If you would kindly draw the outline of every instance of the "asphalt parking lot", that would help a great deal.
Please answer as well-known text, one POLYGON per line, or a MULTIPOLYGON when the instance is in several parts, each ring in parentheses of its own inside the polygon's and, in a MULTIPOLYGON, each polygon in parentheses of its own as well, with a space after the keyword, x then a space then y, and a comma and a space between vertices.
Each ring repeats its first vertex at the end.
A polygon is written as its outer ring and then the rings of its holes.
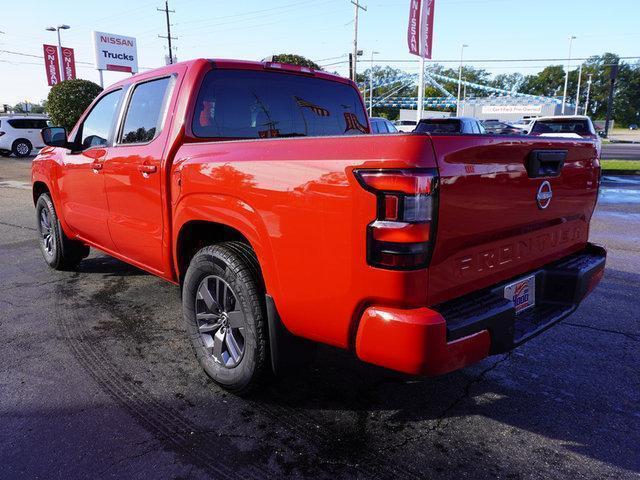
POLYGON ((28 160, 0 160, 0 359, 0 478, 183 478, 485 478, 530 479, 549 478, 628 479, 640 477, 640 257, 640 178, 607 178, 591 230, 592 240, 609 248, 608 268, 603 282, 573 316, 510 354, 492 357, 469 369, 436 379, 409 378, 357 362, 349 353, 321 347, 314 366, 299 376, 281 379, 250 399, 239 399, 217 388, 201 371, 183 334, 178 288, 94 251, 77 272, 53 272, 42 261, 35 237, 33 207, 28 182, 28 160))

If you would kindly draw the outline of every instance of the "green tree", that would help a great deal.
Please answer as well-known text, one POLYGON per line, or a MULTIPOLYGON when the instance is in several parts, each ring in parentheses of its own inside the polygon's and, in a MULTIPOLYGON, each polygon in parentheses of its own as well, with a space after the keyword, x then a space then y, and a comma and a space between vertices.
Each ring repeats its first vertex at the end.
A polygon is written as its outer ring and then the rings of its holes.
POLYGON ((47 111, 54 125, 65 127, 67 130, 71 130, 85 110, 102 90, 100 86, 90 81, 79 79, 74 79, 61 82, 51 88, 47 100, 47 111))
POLYGON ((512 73, 505 73, 496 75, 488 84, 493 87, 510 91, 518 91, 524 82, 525 78, 522 74, 518 72, 512 73))
POLYGON ((293 54, 276 54, 278 55, 273 55, 272 60, 275 62, 284 63, 311 68, 317 70, 321 70, 320 66, 311 60, 299 55, 293 54))
POLYGON ((564 67, 561 65, 547 66, 540 72, 536 74, 526 76, 520 85, 519 92, 528 94, 552 97, 561 96, 563 92, 565 73, 564 67))

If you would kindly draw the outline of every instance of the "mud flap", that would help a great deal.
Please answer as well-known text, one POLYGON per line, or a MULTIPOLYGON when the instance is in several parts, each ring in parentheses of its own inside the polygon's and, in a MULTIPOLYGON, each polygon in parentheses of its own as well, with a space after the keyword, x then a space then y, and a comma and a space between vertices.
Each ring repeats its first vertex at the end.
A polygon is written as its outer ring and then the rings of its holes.
POLYGON ((282 322, 277 311, 274 300, 270 295, 266 294, 265 299, 267 311, 271 363, 272 369, 275 375, 283 375, 303 370, 308 367, 315 359, 317 347, 316 343, 291 334, 286 328, 282 322))

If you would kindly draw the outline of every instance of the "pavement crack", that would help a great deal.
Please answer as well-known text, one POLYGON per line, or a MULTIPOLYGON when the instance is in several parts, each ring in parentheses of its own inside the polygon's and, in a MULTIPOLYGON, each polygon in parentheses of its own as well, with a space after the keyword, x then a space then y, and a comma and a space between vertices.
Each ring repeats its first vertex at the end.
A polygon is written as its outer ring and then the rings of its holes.
POLYGON ((436 419, 436 424, 431 430, 435 430, 439 429, 447 416, 452 411, 465 400, 471 397, 471 388, 475 385, 483 381, 486 375, 497 368, 501 364, 510 358, 512 352, 508 352, 500 359, 493 364, 482 371, 465 385, 463 394, 448 405, 436 419))
POLYGON ((36 231, 38 230, 34 227, 29 227, 0 221, 0 225, 16 228, 34 231, 36 231))
POLYGON ((130 461, 144 456, 157 450, 157 446, 153 444, 153 446, 139 453, 125 456, 112 463, 106 468, 100 472, 97 476, 97 478, 102 478, 105 473, 112 469, 116 466, 126 461, 130 461))
POLYGON ((564 322, 561 324, 565 325, 582 328, 593 330, 605 333, 615 334, 624 336, 634 341, 640 341, 640 334, 634 334, 626 332, 619 331, 611 329, 602 328, 588 325, 569 322, 564 322))

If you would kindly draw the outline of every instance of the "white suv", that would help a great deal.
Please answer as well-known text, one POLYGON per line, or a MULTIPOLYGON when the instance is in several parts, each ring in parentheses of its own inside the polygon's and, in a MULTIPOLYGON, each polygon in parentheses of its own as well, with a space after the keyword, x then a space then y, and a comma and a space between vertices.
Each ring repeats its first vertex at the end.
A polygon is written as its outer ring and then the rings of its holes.
POLYGON ((18 157, 24 157, 29 156, 34 149, 39 149, 44 147, 41 130, 49 125, 47 118, 43 117, 27 116, 4 116, 0 118, 0 155, 4 156, 8 156, 12 153, 18 157))

